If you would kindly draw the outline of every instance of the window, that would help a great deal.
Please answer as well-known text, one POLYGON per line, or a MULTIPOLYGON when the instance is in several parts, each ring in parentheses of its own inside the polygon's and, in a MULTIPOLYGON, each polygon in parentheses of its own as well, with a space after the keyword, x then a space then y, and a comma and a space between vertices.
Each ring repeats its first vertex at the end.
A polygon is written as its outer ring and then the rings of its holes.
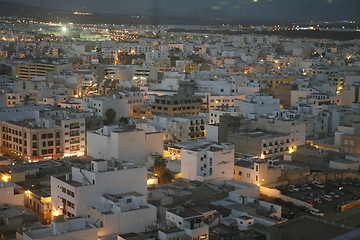
POLYGON ((128 200, 127 198, 127 203, 131 203, 132 201, 133 200, 129 198, 128 200))
POLYGON ((242 171, 239 171, 238 174, 240 176, 242 176, 242 171))

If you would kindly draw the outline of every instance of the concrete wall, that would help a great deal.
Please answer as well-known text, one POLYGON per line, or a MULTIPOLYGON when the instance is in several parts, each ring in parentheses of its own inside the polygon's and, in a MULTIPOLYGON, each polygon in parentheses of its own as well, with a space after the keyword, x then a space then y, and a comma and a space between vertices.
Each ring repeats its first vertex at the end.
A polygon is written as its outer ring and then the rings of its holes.
POLYGON ((14 187, 11 186, 4 182, 0 180, 0 203, 2 204, 19 205, 23 205, 24 203, 24 195, 22 194, 14 194, 14 187))
POLYGON ((309 208, 309 209, 314 207, 310 204, 284 195, 282 195, 280 191, 276 189, 266 188, 268 187, 262 187, 261 185, 260 189, 260 193, 267 196, 275 198, 279 198, 285 201, 291 202, 299 206, 303 206, 309 208))
POLYGON ((206 126, 205 124, 206 134, 206 139, 214 142, 218 142, 219 140, 219 127, 216 125, 211 125, 207 124, 206 126))
MULTIPOLYGON (((69 207, 66 209, 76 216, 85 216, 87 213, 88 206, 93 205, 99 202, 101 196, 105 193, 118 193, 137 192, 147 197, 147 187, 146 183, 147 177, 147 171, 145 167, 141 168, 136 168, 105 172, 95 174, 87 171, 83 171, 84 174, 90 182, 95 181, 95 184, 91 185, 75 187, 68 184, 54 177, 51 177, 51 192, 53 209, 57 209, 63 206, 61 197, 75 204, 75 208, 73 209, 69 207), (74 192, 74 198, 65 193, 63 193, 61 187, 63 187, 74 192), (108 184, 110 183, 117 183, 115 184, 108 184)), ((72 176, 81 175, 78 168, 73 168, 72 176)), ((86 182, 85 180, 77 179, 81 182, 86 182)))
POLYGON ((152 226, 156 219, 156 208, 152 207, 148 208, 143 208, 136 210, 129 211, 116 214, 105 215, 104 220, 104 227, 99 229, 99 236, 100 238, 110 234, 114 234, 116 233, 123 234, 133 232, 137 233, 145 231, 145 227, 152 226))
POLYGON ((122 132, 111 132, 111 136, 105 136, 97 133, 91 132, 87 132, 87 137, 88 155, 97 158, 109 160, 114 159, 123 160, 137 163, 144 164, 147 158, 151 154, 162 154, 163 148, 163 133, 147 133, 144 131, 127 131, 122 132))

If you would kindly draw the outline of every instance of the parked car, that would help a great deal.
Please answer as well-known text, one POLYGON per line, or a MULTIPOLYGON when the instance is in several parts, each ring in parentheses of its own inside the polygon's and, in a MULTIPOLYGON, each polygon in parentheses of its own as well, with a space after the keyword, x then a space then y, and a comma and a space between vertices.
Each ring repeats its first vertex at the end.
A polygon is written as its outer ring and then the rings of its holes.
POLYGON ((315 187, 320 188, 325 188, 325 185, 323 184, 319 181, 314 180, 313 182, 312 180, 312 183, 315 187))
POLYGON ((313 188, 307 184, 302 184, 302 187, 306 189, 304 190, 310 190, 313 188))
POLYGON ((320 210, 313 208, 311 210, 310 208, 310 213, 313 215, 320 217, 324 217, 324 212, 323 214, 320 210))
POLYGON ((294 185, 289 185, 288 190, 291 192, 298 192, 301 190, 299 188, 294 185))
POLYGON ((332 197, 329 195, 324 195, 321 197, 325 200, 329 202, 332 201, 332 197))

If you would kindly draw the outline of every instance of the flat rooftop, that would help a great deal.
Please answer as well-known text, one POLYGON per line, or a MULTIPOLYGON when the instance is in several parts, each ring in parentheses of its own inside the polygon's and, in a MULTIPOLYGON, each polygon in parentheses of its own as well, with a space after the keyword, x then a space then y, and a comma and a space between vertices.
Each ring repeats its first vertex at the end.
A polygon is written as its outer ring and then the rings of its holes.
POLYGON ((66 180, 66 176, 63 176, 59 177, 55 177, 62 181, 74 187, 78 187, 83 186, 83 184, 79 182, 69 179, 70 180, 66 180))
POLYGON ((287 136, 288 134, 279 133, 275 132, 269 132, 257 131, 249 132, 245 131, 242 131, 238 132, 234 132, 230 134, 233 134, 242 135, 255 138, 266 139, 270 139, 277 138, 283 136, 287 136))
POLYGON ((238 218, 245 220, 249 220, 254 219, 248 216, 244 215, 242 216, 241 216, 238 218))
POLYGON ((47 161, 43 161, 31 163, 24 163, 12 165, 1 166, 0 168, 0 172, 3 173, 9 173, 10 171, 13 173, 17 173, 24 172, 41 168, 42 170, 62 166, 66 163, 65 162, 61 160, 49 160, 47 161))
POLYGON ((105 194, 104 197, 112 201, 117 202, 125 197, 131 196, 135 196, 138 197, 143 196, 143 195, 137 192, 127 192, 129 193, 113 194, 105 194))
POLYGON ((200 217, 202 216, 202 214, 192 209, 188 208, 184 207, 186 208, 184 208, 180 210, 176 208, 177 209, 171 209, 166 211, 168 211, 179 216, 183 218, 187 218, 200 217))

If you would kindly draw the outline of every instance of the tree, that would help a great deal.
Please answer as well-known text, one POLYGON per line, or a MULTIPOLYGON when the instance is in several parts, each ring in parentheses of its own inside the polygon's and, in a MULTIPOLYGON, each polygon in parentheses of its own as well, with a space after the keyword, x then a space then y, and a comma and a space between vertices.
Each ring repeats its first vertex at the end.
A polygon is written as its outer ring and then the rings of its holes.
POLYGON ((116 117, 116 112, 111 108, 110 108, 106 110, 105 115, 106 118, 104 122, 104 125, 112 124, 114 121, 116 117))
POLYGON ((124 117, 121 117, 119 120, 120 124, 122 124, 127 125, 129 122, 128 118, 124 117))
POLYGON ((173 177, 169 169, 166 168, 166 162, 164 158, 163 159, 161 155, 159 155, 155 157, 154 166, 154 173, 158 176, 159 180, 159 184, 165 184, 171 182, 173 177))

